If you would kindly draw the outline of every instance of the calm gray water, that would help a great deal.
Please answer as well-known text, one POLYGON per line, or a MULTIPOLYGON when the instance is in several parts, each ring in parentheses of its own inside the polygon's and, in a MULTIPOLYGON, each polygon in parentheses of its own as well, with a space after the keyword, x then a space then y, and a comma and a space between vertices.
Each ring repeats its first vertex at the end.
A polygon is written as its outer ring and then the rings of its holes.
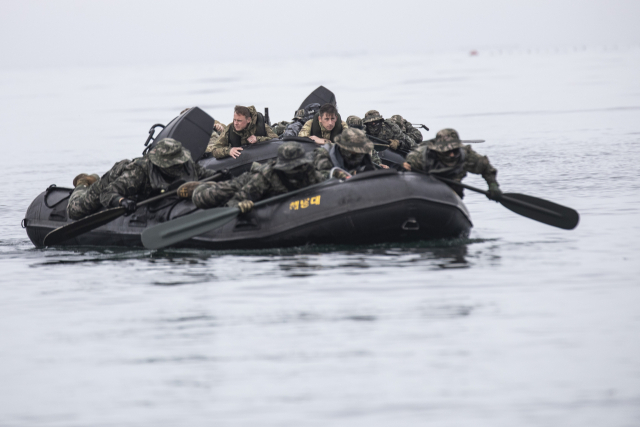
MULTIPOLYGON (((0 86, 4 160, 0 206, 0 425, 5 426, 249 426, 587 426, 640 426, 640 175, 640 48, 485 51, 474 57, 461 53, 397 57, 385 64, 365 56, 317 58, 286 62, 242 63, 0 71, 0 86), (343 117, 376 108, 385 116, 399 114, 433 129, 425 137, 452 126, 465 138, 487 139, 476 150, 491 157, 503 190, 542 197, 578 209, 582 218, 577 230, 563 231, 521 217, 475 193, 465 197, 475 225, 469 240, 368 247, 313 247, 250 252, 120 249, 35 249, 19 225, 32 199, 52 183, 67 187, 78 172, 103 173, 117 160, 138 156, 150 125, 167 122, 185 107, 197 105, 224 122, 230 122, 235 103, 270 108, 272 121, 289 119, 304 97, 321 83, 335 92, 343 117)), ((472 175, 465 182, 483 187, 482 178, 472 175)))

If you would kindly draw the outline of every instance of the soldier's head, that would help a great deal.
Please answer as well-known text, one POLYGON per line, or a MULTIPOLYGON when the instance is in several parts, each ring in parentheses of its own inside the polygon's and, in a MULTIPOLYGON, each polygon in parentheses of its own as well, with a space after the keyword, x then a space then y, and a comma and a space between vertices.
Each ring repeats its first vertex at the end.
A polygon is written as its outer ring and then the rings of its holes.
POLYGON ((402 132, 406 132, 406 120, 400 115, 394 115, 390 117, 392 118, 391 119, 395 121, 395 123, 399 126, 402 131, 402 132))
POLYGON ((273 168, 281 173, 279 175, 294 185, 301 184, 305 179, 314 170, 313 163, 312 153, 307 154, 300 143, 293 141, 289 141, 282 144, 278 149, 277 156, 277 160, 273 168))
POLYGON ((147 155, 150 161, 161 170, 162 173, 171 177, 175 177, 179 176, 183 173, 185 164, 191 160, 191 155, 189 150, 185 149, 180 142, 171 138, 164 138, 157 143, 149 152, 147 155))
POLYGON ((333 104, 327 103, 320 107, 318 115, 319 120, 322 125, 325 129, 329 131, 333 130, 336 124, 338 112, 336 107, 333 104))
POLYGON ((234 129, 239 132, 245 129, 251 122, 251 113, 248 107, 241 106, 235 106, 234 113, 234 119, 233 121, 234 129))
POLYGON ((362 119, 356 116, 352 115, 346 119, 346 123, 349 128, 363 129, 363 124, 362 119))
POLYGON ((369 110, 365 115, 363 122, 366 128, 366 131, 368 134, 376 136, 381 132, 384 119, 377 110, 369 110))
POLYGON ((451 166, 457 163, 461 157, 463 145, 466 142, 482 142, 482 140, 461 140, 457 131, 450 128, 441 130, 437 133, 435 138, 427 142, 427 148, 436 153, 437 157, 447 166, 451 166))
POLYGON ((335 142, 338 146, 340 153, 347 163, 352 165, 356 164, 360 164, 366 155, 371 153, 373 149, 373 144, 366 136, 362 130, 352 128, 348 128, 335 138, 335 142))

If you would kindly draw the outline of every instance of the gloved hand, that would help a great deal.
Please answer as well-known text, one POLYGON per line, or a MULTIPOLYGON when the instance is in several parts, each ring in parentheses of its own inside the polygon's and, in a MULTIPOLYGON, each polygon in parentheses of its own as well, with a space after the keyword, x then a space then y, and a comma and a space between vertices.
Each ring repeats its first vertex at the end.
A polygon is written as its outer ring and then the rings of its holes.
POLYGON ((198 181, 194 181, 192 182, 188 182, 183 184, 178 188, 177 193, 178 197, 182 199, 184 199, 191 200, 194 189, 202 183, 198 181))
POLYGON ((489 191, 487 195, 487 196, 490 200, 499 201, 502 196, 502 192, 499 187, 500 186, 496 183, 491 183, 489 186, 489 191))
POLYGON ((349 177, 349 174, 343 170, 339 169, 335 169, 333 173, 333 178, 341 179, 345 179, 349 177))
POLYGON ((242 214, 244 214, 252 210, 254 206, 254 205, 253 201, 249 200, 244 200, 238 203, 238 207, 240 210, 242 214))
POLYGON ((393 139, 391 139, 389 145, 390 148, 394 150, 397 150, 399 146, 400 143, 399 140, 393 139))
POLYGON ((126 214, 130 214, 136 211, 137 207, 136 203, 134 200, 123 198, 120 202, 120 206, 124 207, 126 214))

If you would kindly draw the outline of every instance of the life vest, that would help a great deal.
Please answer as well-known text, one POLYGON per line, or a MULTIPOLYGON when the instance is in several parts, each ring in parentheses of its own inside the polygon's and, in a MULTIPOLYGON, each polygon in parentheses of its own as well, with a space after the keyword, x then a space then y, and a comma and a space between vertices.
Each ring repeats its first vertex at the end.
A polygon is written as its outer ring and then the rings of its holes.
MULTIPOLYGON (((313 118, 310 134, 319 138, 323 138, 322 131, 319 120, 319 113, 316 113, 313 118)), ((340 134, 341 134, 343 130, 341 117, 338 113, 336 123, 330 134, 330 140, 335 143, 335 137, 340 134)))
MULTIPOLYGON (((256 124, 254 125, 256 126, 254 135, 258 137, 259 136, 267 136, 264 117, 261 112, 257 112, 256 124)), ((228 139, 230 147, 241 147, 241 136, 234 131, 233 124, 229 125, 228 139)), ((248 125, 251 126, 251 124, 248 125)))

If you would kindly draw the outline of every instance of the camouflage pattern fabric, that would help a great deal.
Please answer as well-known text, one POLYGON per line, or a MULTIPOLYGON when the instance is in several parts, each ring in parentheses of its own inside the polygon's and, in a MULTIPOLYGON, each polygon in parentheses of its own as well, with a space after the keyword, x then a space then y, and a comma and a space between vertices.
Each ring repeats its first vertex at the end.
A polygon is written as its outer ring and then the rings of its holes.
POLYGON ((363 120, 363 124, 365 124, 373 122, 380 121, 384 120, 380 113, 376 110, 369 110, 365 115, 363 120))
POLYGON ((277 135, 280 136, 283 134, 290 122, 285 121, 281 121, 272 126, 272 128, 277 135))
POLYGON ((348 117, 347 116, 346 123, 350 128, 354 128, 363 130, 364 128, 363 120, 356 116, 352 115, 348 117))
POLYGON ((147 156, 132 162, 125 167, 121 175, 116 179, 108 184, 100 194, 100 201, 103 207, 118 207, 120 198, 126 198, 141 201, 159 193, 163 190, 167 190, 170 184, 176 180, 183 179, 186 181, 203 179, 214 175, 216 170, 207 170, 198 164, 190 160, 183 165, 179 170, 171 172, 171 176, 162 175, 168 170, 159 168, 153 164, 147 156))
MULTIPOLYGON (((311 136, 311 130, 313 122, 313 119, 306 122, 300 131, 298 135, 300 137, 307 137, 311 136)), ((322 138, 330 142, 331 135, 331 131, 326 129, 323 125, 321 121, 319 121, 320 127, 322 134, 322 138)), ((345 121, 341 121, 343 129, 343 131, 349 127, 345 121)))
POLYGON ((315 170, 311 164, 304 166, 296 175, 295 180, 291 179, 287 173, 274 169, 275 161, 272 160, 262 166, 238 192, 227 202, 227 206, 233 207, 237 207, 238 203, 244 200, 250 200, 255 202, 301 188, 322 182, 325 178, 322 174, 315 170))
POLYGON ((289 141, 280 145, 277 152, 277 160, 273 167, 278 170, 284 171, 288 171, 304 164, 311 164, 312 162, 311 158, 307 156, 305 151, 300 143, 293 141, 289 141))
POLYGON ((340 147, 350 152, 368 154, 373 150, 373 144, 366 136, 363 130, 347 128, 341 134, 336 137, 335 143, 340 147))
POLYGON ((189 151, 183 147, 181 143, 171 138, 164 138, 158 142, 148 153, 147 156, 152 163, 161 168, 167 168, 185 163, 191 160, 191 155, 189 151))
MULTIPOLYGON (((214 127, 207 148, 204 152, 211 153, 214 148, 215 143, 217 142, 221 135, 214 127)), ((221 125, 224 128, 222 132, 224 133, 224 130, 226 130, 226 126, 217 120, 215 120, 213 125, 217 124, 221 125)))
POLYGON ((423 136, 419 129, 416 128, 410 123, 400 115, 394 115, 390 118, 393 119, 400 128, 402 132, 412 138, 413 141, 417 144, 423 141, 423 136))
POLYGON ((435 151, 442 152, 450 151, 451 150, 462 147, 465 142, 477 143, 478 142, 483 142, 483 140, 461 140, 457 131, 450 128, 442 129, 437 133, 435 138, 424 142, 429 148, 435 151))
MULTIPOLYGON (((249 145, 248 138, 256 134, 257 112, 254 106, 247 107, 251 114, 251 122, 244 130, 237 132, 233 126, 233 122, 228 125, 218 140, 213 143, 213 147, 210 151, 214 157, 218 159, 228 157, 231 149, 232 148, 229 143, 229 132, 233 132, 241 138, 241 146, 249 145)), ((278 136, 271 127, 265 123, 266 136, 257 136, 257 142, 262 142, 279 137, 278 136)))
POLYGON ((108 185, 120 176, 127 165, 131 163, 127 158, 117 163, 97 181, 89 187, 83 185, 76 187, 70 197, 67 208, 67 213, 70 219, 77 220, 94 213, 98 211, 103 207, 100 201, 100 195, 108 185))
POLYGON ((291 122, 287 126, 282 135, 285 136, 298 136, 302 128, 307 121, 312 120, 315 114, 320 108, 320 103, 312 103, 299 110, 296 111, 294 117, 291 122))
POLYGON ((365 127, 365 132, 369 135, 388 141, 393 139, 399 141, 399 149, 403 149, 408 151, 414 149, 416 145, 412 138, 403 133, 399 127, 393 119, 387 119, 382 122, 381 130, 377 134, 371 133, 369 128, 365 127))
MULTIPOLYGON (((460 182, 468 173, 479 174, 483 177, 488 184, 497 183, 497 170, 492 166, 487 157, 479 154, 472 149, 471 145, 467 145, 460 148, 465 151, 464 162, 462 166, 462 172, 451 179, 460 182)), ((411 165, 411 171, 425 173, 429 172, 430 165, 427 164, 427 158, 426 154, 429 149, 427 145, 420 145, 419 147, 408 154, 405 161, 411 165)))
MULTIPOLYGON (((218 182, 207 182, 203 183, 194 189, 192 197, 192 201, 198 208, 203 209, 224 206, 243 186, 247 184, 255 172, 253 165, 252 170, 244 173, 233 179, 228 181, 218 182)), ((254 165, 261 165, 254 162, 254 165)))

